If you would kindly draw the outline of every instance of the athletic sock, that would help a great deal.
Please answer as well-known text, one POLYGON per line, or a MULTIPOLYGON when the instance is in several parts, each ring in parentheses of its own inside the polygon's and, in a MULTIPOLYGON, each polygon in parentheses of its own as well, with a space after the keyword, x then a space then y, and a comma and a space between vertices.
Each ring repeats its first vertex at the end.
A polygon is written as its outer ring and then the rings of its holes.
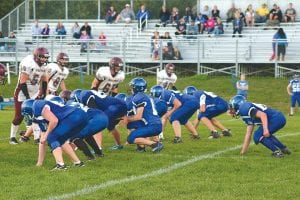
POLYGON ((17 125, 11 124, 10 138, 15 137, 16 137, 16 134, 19 128, 19 125, 17 125))
POLYGON ((262 144, 273 152, 277 150, 278 150, 274 143, 273 144, 272 138, 271 140, 268 136, 268 138, 264 137, 261 141, 262 144))
POLYGON ((89 137, 85 138, 85 141, 91 146, 95 153, 96 154, 102 154, 102 152, 95 140, 93 136, 87 136, 89 137))
POLYGON ((269 138, 271 139, 274 145, 280 149, 283 149, 287 147, 281 143, 275 136, 271 135, 269 138))
POLYGON ((76 139, 72 142, 84 153, 85 156, 90 157, 94 157, 90 151, 86 143, 81 139, 76 139))

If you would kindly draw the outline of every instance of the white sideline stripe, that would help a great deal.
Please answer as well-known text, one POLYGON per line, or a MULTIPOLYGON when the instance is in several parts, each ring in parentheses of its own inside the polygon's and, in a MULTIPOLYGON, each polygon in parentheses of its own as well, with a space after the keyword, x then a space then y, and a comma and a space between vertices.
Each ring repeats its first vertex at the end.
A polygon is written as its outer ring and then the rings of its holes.
MULTIPOLYGON (((131 176, 127 178, 116 180, 108 181, 99 185, 92 186, 81 189, 72 193, 67 193, 62 195, 56 196, 50 196, 44 199, 51 200, 55 200, 66 199, 70 198, 75 197, 75 198, 80 196, 90 194, 95 192, 98 190, 117 185, 138 180, 140 180, 151 177, 167 173, 175 170, 192 164, 198 161, 209 159, 222 154, 232 151, 236 150, 242 147, 242 145, 239 145, 234 147, 228 148, 223 150, 208 154, 195 157, 186 161, 176 163, 168 167, 162 168, 159 169, 143 175, 135 176, 131 176)), ((278 137, 296 136, 300 135, 300 132, 295 132, 297 133, 292 133, 279 136, 278 137)))

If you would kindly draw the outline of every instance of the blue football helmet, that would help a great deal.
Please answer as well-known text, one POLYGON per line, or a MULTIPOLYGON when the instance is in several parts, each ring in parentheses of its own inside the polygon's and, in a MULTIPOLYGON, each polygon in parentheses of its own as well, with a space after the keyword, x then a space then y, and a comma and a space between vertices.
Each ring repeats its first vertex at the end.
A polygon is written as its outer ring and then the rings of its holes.
POLYGON ((239 111, 240 105, 241 105, 246 102, 246 98, 244 96, 240 95, 235 95, 237 96, 232 97, 229 102, 230 112, 232 115, 233 113, 233 116, 237 117, 239 115, 239 111))
POLYGON ((127 95, 124 93, 119 93, 114 97, 121 100, 125 102, 126 100, 127 95))
POLYGON ((150 95, 154 97, 160 98, 161 95, 164 89, 163 87, 159 85, 157 85, 153 86, 150 90, 150 95))
POLYGON ((73 91, 72 91, 70 95, 70 100, 72 100, 76 102, 80 102, 80 98, 79 100, 80 94, 82 91, 81 89, 77 89, 73 91))
POLYGON ((183 93, 186 94, 190 95, 194 95, 194 94, 198 89, 194 86, 188 86, 184 89, 183 93))
POLYGON ((59 96, 54 96, 50 98, 49 101, 50 101, 61 104, 65 104, 65 102, 63 98, 59 96))
POLYGON ((134 94, 138 93, 139 92, 145 92, 145 91, 147 87, 147 82, 142 78, 135 78, 131 80, 129 84, 131 87, 134 94))
POLYGON ((34 101, 33 99, 29 99, 27 100, 26 100, 22 103, 21 108, 21 113, 23 117, 24 115, 24 120, 27 124, 31 124, 33 116, 33 109, 32 109, 34 101))

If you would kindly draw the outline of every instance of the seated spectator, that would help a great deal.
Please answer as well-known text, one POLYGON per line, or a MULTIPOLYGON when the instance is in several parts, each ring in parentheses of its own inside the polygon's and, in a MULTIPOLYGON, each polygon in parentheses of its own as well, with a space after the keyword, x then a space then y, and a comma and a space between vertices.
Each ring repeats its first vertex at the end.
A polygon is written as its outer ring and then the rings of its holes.
POLYGON ((14 33, 15 32, 10 32, 8 38, 9 39, 11 40, 8 42, 7 43, 7 51, 10 52, 15 52, 16 50, 16 40, 15 42, 16 37, 14 33))
POLYGON ((5 45, 3 33, 4 32, 0 31, 0 51, 2 52, 6 50, 5 45))
POLYGON ((179 11, 177 7, 173 7, 172 10, 170 17, 170 23, 172 23, 175 27, 178 23, 180 18, 179 11))
POLYGON ((146 20, 150 19, 150 13, 146 8, 144 4, 142 4, 139 11, 138 11, 136 15, 136 19, 138 20, 138 25, 141 30, 143 30, 146 25, 146 20))
POLYGON ((79 26, 78 22, 75 22, 71 30, 71 31, 73 38, 78 39, 79 39, 81 34, 80 30, 80 26, 79 26))
POLYGON ((269 26, 280 26, 280 23, 282 19, 282 13, 280 7, 275 4, 273 6, 273 10, 272 8, 269 15, 269 19, 267 21, 266 25, 269 26))
POLYGON ((206 4, 203 8, 203 10, 201 12, 204 17, 206 17, 207 20, 210 15, 209 6, 207 5, 206 4))
POLYGON ((115 23, 118 23, 120 19, 121 20, 127 22, 125 23, 130 23, 131 21, 135 19, 135 15, 129 4, 126 4, 125 7, 120 13, 117 17, 115 21, 115 23))
POLYGON ((215 21, 217 18, 220 18, 220 11, 216 5, 214 5, 213 8, 212 12, 211 10, 211 15, 215 21))
POLYGON ((105 33, 101 32, 98 38, 100 47, 103 48, 105 48, 107 44, 107 37, 103 34, 105 33))
POLYGON ((176 27, 177 31, 176 30, 175 35, 186 35, 186 24, 184 18, 181 18, 178 23, 176 27))
POLYGON ((85 30, 81 32, 81 35, 79 41, 80 39, 80 43, 81 47, 80 52, 83 53, 87 52, 87 51, 89 44, 89 40, 91 39, 89 35, 87 34, 87 30, 86 32, 85 30))
POLYGON ((242 37, 241 33, 242 34, 243 25, 243 21, 240 16, 240 14, 241 13, 237 12, 235 14, 235 19, 233 21, 233 36, 231 37, 235 37, 236 32, 240 33, 239 34, 239 37, 242 37))
POLYGON ((266 4, 265 3, 260 6, 262 7, 260 7, 256 10, 255 21, 257 23, 264 23, 268 20, 267 19, 269 13, 269 9, 268 9, 266 4))
POLYGON ((194 16, 193 14, 191 6, 187 6, 185 10, 185 14, 184 18, 186 22, 187 23, 189 23, 196 18, 194 16))
POLYGON ((160 22, 163 27, 165 27, 168 22, 169 24, 170 17, 170 13, 166 6, 167 5, 163 5, 161 8, 159 15, 160 22))
POLYGON ((206 20, 205 28, 208 34, 211 34, 213 32, 216 25, 216 23, 214 19, 210 16, 209 15, 207 22, 206 20))
POLYGON ((153 42, 153 46, 152 59, 155 60, 159 60, 160 58, 160 49, 161 51, 160 41, 155 39, 153 42))
POLYGON ((232 3, 231 8, 227 11, 226 16, 227 16, 226 23, 228 23, 234 20, 235 19, 235 15, 237 8, 236 10, 235 5, 236 4, 232 3))
POLYGON ((58 37, 55 38, 65 38, 66 32, 66 30, 63 24, 61 24, 63 23, 59 21, 57 25, 55 31, 57 36, 58 34, 58 37))
POLYGON ((114 8, 113 6, 110 6, 107 10, 105 18, 106 23, 108 24, 111 23, 109 24, 113 23, 113 22, 116 18, 117 17, 117 13, 114 8))
POLYGON ((173 56, 174 60, 182 60, 183 59, 181 55, 181 53, 177 47, 175 47, 174 50, 174 58, 173 56))
POLYGON ((166 43, 164 42, 163 41, 163 46, 173 46, 172 41, 172 37, 171 37, 169 32, 165 32, 164 34, 165 35, 160 38, 167 41, 166 43))
POLYGON ((285 16, 284 19, 285 17, 285 22, 295 22, 296 16, 296 11, 293 7, 293 4, 291 3, 289 3, 288 7, 285 12, 285 16))
POLYGON ((174 58, 174 51, 173 47, 170 47, 166 46, 163 48, 163 52, 162 54, 163 60, 173 60, 174 58))
POLYGON ((32 39, 36 39, 40 36, 42 29, 40 28, 38 20, 35 20, 35 21, 31 28, 32 35, 32 39))
POLYGON ((255 12, 252 6, 252 4, 249 4, 245 12, 245 18, 246 26, 251 27, 249 26, 253 27, 254 26, 255 18, 255 12))
POLYGON ((80 27, 80 32, 82 35, 83 31, 86 31, 87 35, 91 38, 92 38, 91 31, 92 33, 92 28, 91 27, 88 23, 87 20, 81 28, 80 27))
POLYGON ((195 23, 195 21, 191 20, 190 23, 187 28, 187 39, 197 39, 197 36, 199 32, 199 28, 195 23))
POLYGON ((195 19, 195 24, 198 25, 199 30, 200 34, 203 34, 203 32, 205 29, 206 20, 207 20, 200 12, 197 17, 195 19))
POLYGON ((156 32, 153 32, 153 36, 151 38, 151 56, 152 58, 152 54, 154 50, 154 41, 157 41, 163 38, 164 37, 161 37, 159 32, 158 31, 154 31, 156 32))
POLYGON ((223 34, 224 34, 224 28, 221 18, 217 18, 216 23, 214 30, 214 32, 213 32, 215 36, 217 36, 223 34))
POLYGON ((45 27, 42 29, 41 34, 43 39, 45 39, 49 38, 50 29, 48 24, 45 24, 45 27))
POLYGON ((243 13, 241 8, 238 8, 237 11, 240 15, 240 17, 244 24, 245 20, 245 14, 243 13))

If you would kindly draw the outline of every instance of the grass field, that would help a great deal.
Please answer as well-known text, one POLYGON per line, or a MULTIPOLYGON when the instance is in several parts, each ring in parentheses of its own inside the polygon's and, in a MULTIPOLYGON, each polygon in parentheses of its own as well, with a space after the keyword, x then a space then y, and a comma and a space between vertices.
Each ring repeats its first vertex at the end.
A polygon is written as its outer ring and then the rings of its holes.
MULTIPOLYGON (((109 150, 113 143, 112 137, 104 131, 104 149, 105 157, 90 162, 86 161, 86 166, 82 168, 71 167, 67 172, 49 172, 55 163, 53 157, 48 150, 46 161, 43 167, 39 168, 35 167, 37 156, 37 146, 32 142, 12 145, 8 143, 11 120, 14 112, 12 106, 0 111, 0 150, 1 154, 0 169, 0 199, 116 199, 121 200, 144 199, 148 200, 159 199, 229 199, 300 199, 300 132, 299 127, 300 113, 297 109, 294 117, 287 117, 287 125, 276 134, 292 151, 292 155, 281 159, 270 157, 271 152, 261 145, 251 145, 248 154, 244 156, 239 155, 240 147, 242 143, 246 127, 240 119, 234 119, 227 115, 223 115, 217 118, 226 126, 232 130, 233 137, 213 140, 207 139, 209 133, 207 129, 201 125, 198 129, 202 138, 197 141, 190 139, 188 133, 183 126, 183 144, 171 144, 174 135, 171 126, 167 126, 165 131, 164 150, 158 154, 153 154, 150 150, 144 153, 135 153, 135 146, 127 146, 122 150, 109 150)), ((271 107, 278 109, 287 114, 289 106, 289 99, 286 92, 287 79, 259 78, 249 78, 249 100, 259 103, 263 103, 271 107)), ((232 97, 235 93, 230 77, 217 77, 193 76, 180 78, 177 84, 178 88, 182 90, 186 85, 193 85, 208 91, 212 91, 226 99, 232 97)), ((78 76, 68 77, 67 85, 70 89, 83 88, 89 88, 93 77, 86 76, 82 84, 78 76)), ((0 88, 5 97, 12 97, 17 77, 13 77, 12 84, 0 88)), ((128 91, 128 82, 133 77, 127 77, 126 81, 120 85, 120 91, 128 91)), ((155 82, 155 77, 150 76, 145 78, 148 82, 148 86, 152 86, 155 82)), ((126 130, 121 126, 122 140, 126 142, 126 130)), ((80 158, 85 161, 84 155, 77 151, 80 158)), ((71 165, 70 161, 66 156, 66 163, 71 165)), ((23 124, 21 129, 25 129, 23 124)))

